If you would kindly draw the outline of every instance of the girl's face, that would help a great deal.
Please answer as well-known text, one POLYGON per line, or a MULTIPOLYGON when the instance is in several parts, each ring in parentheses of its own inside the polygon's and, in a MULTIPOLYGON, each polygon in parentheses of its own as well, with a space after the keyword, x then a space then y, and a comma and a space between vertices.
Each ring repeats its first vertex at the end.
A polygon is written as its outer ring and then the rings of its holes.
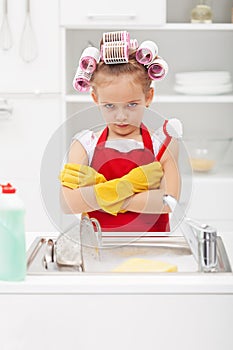
POLYGON ((134 82, 131 76, 127 74, 122 76, 114 77, 107 83, 95 88, 95 93, 93 90, 92 95, 94 102, 98 104, 103 116, 107 123, 109 128, 109 137, 120 136, 132 136, 138 134, 140 125, 142 121, 145 107, 148 107, 152 100, 154 91, 152 87, 147 94, 143 93, 142 84, 134 82))

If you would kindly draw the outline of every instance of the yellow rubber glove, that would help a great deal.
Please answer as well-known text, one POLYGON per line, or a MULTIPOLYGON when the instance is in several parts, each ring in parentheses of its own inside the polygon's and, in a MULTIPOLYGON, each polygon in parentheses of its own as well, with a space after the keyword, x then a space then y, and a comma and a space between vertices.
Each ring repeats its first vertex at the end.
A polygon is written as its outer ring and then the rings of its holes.
POLYGON ((144 191, 157 188, 160 186, 160 182, 163 175, 163 171, 160 162, 153 162, 146 165, 144 165, 137 167, 133 169, 127 174, 121 178, 128 181, 133 185, 133 189, 134 193, 138 193, 144 191))
POLYGON ((110 214, 115 215, 120 211, 125 200, 127 198, 134 194, 132 184, 128 181, 121 178, 117 178, 106 182, 95 185, 94 188, 95 193, 97 202, 101 209, 110 214))
POLYGON ((161 179, 163 175, 161 164, 158 162, 152 162, 152 163, 145 165, 132 169, 129 173, 124 176, 120 178, 108 181, 104 183, 100 183, 94 186, 95 193, 97 202, 102 209, 107 212, 113 215, 117 215, 118 212, 125 212, 120 210, 125 200, 125 199, 131 197, 133 194, 145 191, 150 189, 154 189, 159 187, 161 179))
POLYGON ((94 185, 102 182, 106 182, 106 178, 101 174, 95 171, 92 167, 84 165, 71 163, 66 163, 62 171, 61 170, 59 178, 60 180, 62 185, 68 187, 72 189, 75 189, 81 187, 94 185))

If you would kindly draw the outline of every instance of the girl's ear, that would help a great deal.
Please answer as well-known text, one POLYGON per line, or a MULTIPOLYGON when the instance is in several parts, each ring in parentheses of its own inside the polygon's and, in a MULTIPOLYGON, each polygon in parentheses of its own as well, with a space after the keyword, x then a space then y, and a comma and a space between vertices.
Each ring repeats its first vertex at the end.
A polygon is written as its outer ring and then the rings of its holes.
POLYGON ((92 98, 94 102, 94 103, 98 104, 98 98, 94 91, 92 91, 91 94, 92 98))
POLYGON ((154 95, 154 89, 155 88, 151 87, 150 88, 146 95, 146 105, 148 108, 151 103, 153 99, 154 95))

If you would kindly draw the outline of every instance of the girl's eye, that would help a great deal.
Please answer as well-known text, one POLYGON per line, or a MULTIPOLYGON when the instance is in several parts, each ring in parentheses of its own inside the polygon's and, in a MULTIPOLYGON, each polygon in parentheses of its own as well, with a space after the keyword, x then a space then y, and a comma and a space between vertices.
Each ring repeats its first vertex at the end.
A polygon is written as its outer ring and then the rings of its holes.
POLYGON ((106 104, 103 106, 107 109, 113 109, 115 107, 114 104, 112 104, 108 103, 110 104, 106 104))
POLYGON ((128 103, 128 107, 131 108, 133 108, 137 106, 137 103, 128 103))

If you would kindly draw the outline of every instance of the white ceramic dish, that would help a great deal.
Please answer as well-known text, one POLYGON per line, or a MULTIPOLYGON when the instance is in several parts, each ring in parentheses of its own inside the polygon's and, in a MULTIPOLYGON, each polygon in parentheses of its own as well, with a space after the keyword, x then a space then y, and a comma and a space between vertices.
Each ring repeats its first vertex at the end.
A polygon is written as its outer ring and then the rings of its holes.
POLYGON ((188 86, 196 86, 196 85, 200 86, 219 85, 223 85, 231 83, 232 81, 230 77, 224 78, 219 78, 215 77, 217 78, 197 78, 183 79, 185 80, 180 79, 176 79, 175 82, 178 84, 188 86))
POLYGON ((211 85, 205 85, 207 86, 199 85, 193 86, 191 85, 187 86, 179 84, 174 85, 174 89, 176 92, 191 95, 215 95, 229 93, 232 91, 233 87, 231 83, 227 84, 222 84, 216 85, 217 84, 211 85))
POLYGON ((190 72, 184 72, 176 73, 175 75, 177 79, 182 79, 182 80, 186 79, 190 79, 191 77, 198 78, 206 78, 204 79, 213 78, 227 78, 230 76, 231 76, 229 71, 194 71, 190 72))

